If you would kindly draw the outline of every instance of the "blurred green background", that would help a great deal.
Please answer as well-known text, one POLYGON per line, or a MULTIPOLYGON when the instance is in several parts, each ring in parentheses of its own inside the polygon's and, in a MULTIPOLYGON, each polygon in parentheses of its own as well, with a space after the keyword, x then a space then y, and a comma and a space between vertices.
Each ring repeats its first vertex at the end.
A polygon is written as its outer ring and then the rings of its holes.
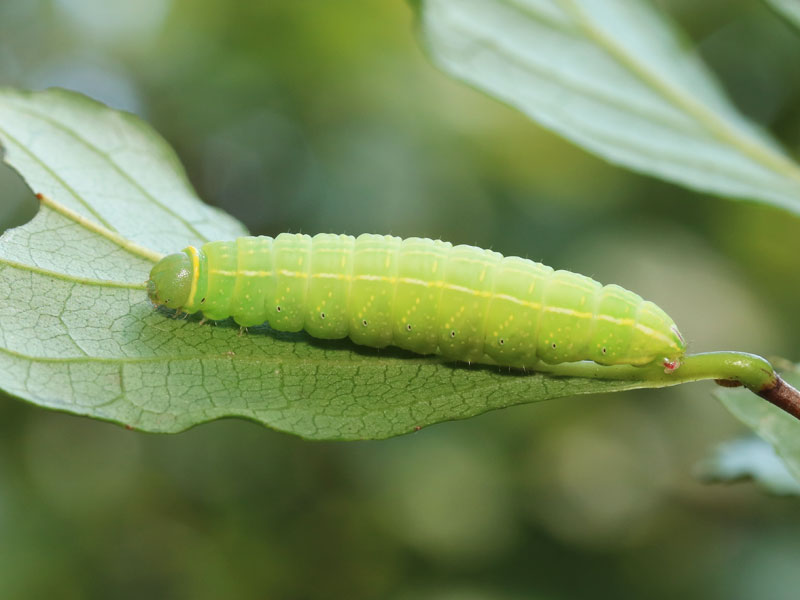
MULTIPOLYGON (((796 598, 800 588, 798 499, 767 496, 751 484, 710 487, 693 479, 693 465, 717 443, 743 432, 741 427, 711 396, 713 384, 694 384, 671 389, 585 397, 517 407, 383 442, 310 443, 242 421, 218 421, 175 436, 140 435, 109 424, 44 411, 3 396, 0 403, 0 598, 365 598, 467 600, 534 598, 796 598)), ((239 217, 254 233, 374 232, 434 237, 520 255, 626 286, 661 305, 678 323, 694 350, 729 349, 800 358, 797 259, 800 254, 800 222, 774 209, 713 198, 615 168, 556 137, 511 110, 447 78, 428 63, 416 42, 412 12, 403 1, 227 2, 223 0, 1 0, 0 5, 0 84, 33 89, 62 85, 144 117, 176 148, 202 198, 239 217)), ((757 1, 659 2, 688 33, 744 113, 768 127, 796 153, 800 146, 800 37, 757 1)), ((0 230, 24 223, 37 210, 31 194, 14 173, 0 166, 0 230)))

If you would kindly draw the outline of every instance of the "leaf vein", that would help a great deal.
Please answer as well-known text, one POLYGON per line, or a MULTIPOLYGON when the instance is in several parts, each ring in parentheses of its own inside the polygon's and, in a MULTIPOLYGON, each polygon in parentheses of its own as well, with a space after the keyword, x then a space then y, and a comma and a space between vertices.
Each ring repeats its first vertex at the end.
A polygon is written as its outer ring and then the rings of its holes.
POLYGON ((73 188, 46 163, 6 130, 0 126, 0 133, 11 141, 23 152, 36 162, 47 172, 74 198, 90 212, 102 225, 110 230, 114 230, 113 226, 108 222, 73 188))
POLYGON ((152 262, 156 262, 161 259, 163 255, 129 240, 118 233, 103 226, 95 223, 74 211, 42 194, 37 194, 38 199, 44 205, 88 230, 102 236, 131 254, 141 257, 152 262))
POLYGON ((192 234, 205 241, 210 241, 208 237, 204 235, 180 214, 158 199, 113 159, 111 155, 93 144, 70 127, 63 123, 29 108, 17 108, 21 112, 25 112, 48 123, 61 130, 99 156, 104 157, 116 172, 151 202, 185 225, 192 234))
POLYGON ((55 279, 83 285, 144 290, 146 289, 146 283, 123 282, 74 276, 59 272, 3 258, 0 258, 0 263, 14 269, 26 271, 34 273, 55 279))

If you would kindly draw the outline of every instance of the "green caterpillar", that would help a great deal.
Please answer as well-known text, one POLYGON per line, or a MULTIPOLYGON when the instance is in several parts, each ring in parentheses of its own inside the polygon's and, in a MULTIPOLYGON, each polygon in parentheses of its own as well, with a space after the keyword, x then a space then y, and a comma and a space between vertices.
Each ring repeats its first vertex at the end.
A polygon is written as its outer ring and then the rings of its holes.
POLYGON ((654 304, 616 285, 604 286, 590 278, 517 257, 505 257, 493 251, 435 240, 365 234, 358 237, 322 233, 315 236, 282 233, 276 237, 244 237, 228 242, 213 242, 164 257, 151 271, 147 294, 154 303, 189 313, 201 311, 207 319, 220 320, 231 317, 244 328, 267 322, 275 331, 304 331, 317 338, 334 339, 348 337, 355 343, 378 348, 393 345, 421 354, 439 354, 447 359, 519 367, 534 367, 539 360, 549 364, 588 360, 604 365, 646 365, 660 359, 668 372, 677 368, 687 346, 671 318, 654 304))

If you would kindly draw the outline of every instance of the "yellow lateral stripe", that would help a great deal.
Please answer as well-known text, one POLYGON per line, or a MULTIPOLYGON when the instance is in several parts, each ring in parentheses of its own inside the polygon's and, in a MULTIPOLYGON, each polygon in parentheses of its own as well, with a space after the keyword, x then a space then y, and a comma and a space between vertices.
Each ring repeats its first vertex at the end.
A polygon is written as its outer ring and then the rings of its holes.
POLYGON ((343 246, 345 247, 324 247, 314 248, 313 251, 316 254, 341 254, 348 253, 352 252, 352 247, 343 246))
POLYGON ((186 304, 188 306, 193 306, 194 300, 197 290, 197 286, 200 274, 199 255, 198 251, 194 246, 189 246, 187 249, 190 254, 192 266, 192 280, 189 295, 186 304))
MULTIPOLYGON (((590 312, 581 312, 568 308, 552 306, 542 307, 541 303, 527 301, 505 294, 494 294, 488 291, 480 291, 440 280, 430 281, 407 277, 393 277, 378 275, 363 275, 351 276, 346 274, 332 273, 313 273, 311 277, 317 279, 327 279, 342 280, 350 282, 354 280, 387 282, 392 284, 399 283, 440 288, 481 297, 492 297, 499 300, 505 300, 533 310, 541 310, 545 312, 562 314, 581 319, 595 318, 622 326, 633 326, 643 333, 661 340, 670 346, 674 346, 672 340, 667 336, 630 318, 619 318, 608 315, 594 315, 590 312)), ((273 271, 255 271, 243 270, 238 272, 223 270, 210 270, 209 273, 226 276, 273 276, 273 271)), ((289 277, 308 278, 308 273, 304 271, 292 271, 281 269, 277 274, 289 277)), ((191 299, 196 287, 197 274, 193 279, 191 299)), ((195 259, 196 250, 192 247, 193 253, 193 267, 195 259)))

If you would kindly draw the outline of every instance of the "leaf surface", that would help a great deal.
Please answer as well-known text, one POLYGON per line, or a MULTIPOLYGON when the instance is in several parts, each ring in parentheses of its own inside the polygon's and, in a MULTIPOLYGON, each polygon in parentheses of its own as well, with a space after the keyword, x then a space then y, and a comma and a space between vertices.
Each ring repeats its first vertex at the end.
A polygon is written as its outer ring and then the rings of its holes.
POLYGON ((758 436, 752 435, 729 441, 719 445, 711 454, 698 465, 696 470, 699 477, 710 482, 732 482, 744 479, 751 479, 766 491, 780 495, 800 495, 800 483, 789 471, 784 461, 777 455, 773 446, 758 436))
MULTIPOLYGON (((716 394, 726 408, 732 412, 738 419, 757 433, 761 438, 770 443, 786 465, 789 471, 798 482, 800 482, 800 421, 744 389, 719 389, 716 394)), ((793 372, 783 374, 786 381, 797 388, 800 383, 800 369, 796 368, 793 372)), ((768 472, 762 476, 754 471, 756 477, 766 479, 771 476, 768 472)), ((757 465, 757 461, 753 459, 752 464, 757 465)))
POLYGON ((154 309, 144 293, 148 272, 159 255, 213 239, 231 239, 246 233, 241 224, 198 200, 171 148, 143 122, 74 93, 58 90, 30 94, 0 89, 0 139, 7 163, 17 170, 35 192, 47 195, 37 216, 26 225, 6 232, 0 239, 0 389, 39 405, 116 422, 139 430, 173 433, 216 418, 235 416, 252 419, 277 429, 314 439, 362 439, 395 436, 437 422, 473 416, 492 409, 570 395, 664 386, 666 382, 602 381, 576 377, 564 378, 445 363, 440 358, 358 347, 348 341, 323 342, 302 334, 284 334, 260 326, 243 336, 232 322, 201 325, 198 318, 178 319, 154 309))
POLYGON ((765 2, 779 14, 785 18, 788 22, 800 31, 800 0, 765 0, 765 2))
POLYGON ((759 200, 800 214, 800 167, 769 134, 752 124, 737 111, 689 43, 647 1, 634 0, 421 0, 418 5, 423 40, 433 61, 446 72, 511 105, 544 126, 616 164, 700 190, 733 198, 759 200))

